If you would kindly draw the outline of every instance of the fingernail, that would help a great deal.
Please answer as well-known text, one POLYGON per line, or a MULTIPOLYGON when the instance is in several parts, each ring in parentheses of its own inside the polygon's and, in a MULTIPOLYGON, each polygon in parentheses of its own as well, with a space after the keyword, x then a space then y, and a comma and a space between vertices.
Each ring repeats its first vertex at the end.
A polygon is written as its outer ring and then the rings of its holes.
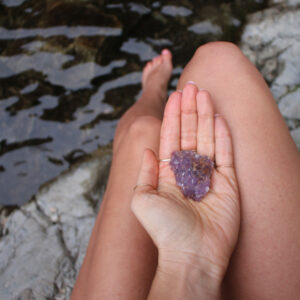
POLYGON ((181 93, 182 93, 182 90, 178 89, 176 90, 181 93))
POLYGON ((202 88, 197 89, 200 91, 204 91, 206 89, 202 88))
POLYGON ((218 117, 222 115, 219 114, 218 113, 214 114, 214 117, 218 117))
POLYGON ((162 52, 163 55, 169 54, 169 50, 165 49, 163 49, 162 52))
POLYGON ((192 84, 196 86, 198 85, 193 81, 189 81, 185 83, 188 84, 192 84))

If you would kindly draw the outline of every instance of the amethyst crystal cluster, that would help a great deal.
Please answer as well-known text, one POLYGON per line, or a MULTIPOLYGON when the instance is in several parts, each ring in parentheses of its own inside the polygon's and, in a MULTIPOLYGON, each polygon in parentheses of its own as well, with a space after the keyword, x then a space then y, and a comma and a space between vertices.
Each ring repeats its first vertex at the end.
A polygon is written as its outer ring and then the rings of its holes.
POLYGON ((191 198, 196 201, 199 201, 205 196, 209 189, 210 183, 210 179, 213 171, 214 165, 213 161, 209 157, 201 155, 193 151, 183 150, 185 151, 176 151, 172 153, 170 164, 171 168, 174 173, 176 179, 176 183, 181 189, 185 197, 191 198))

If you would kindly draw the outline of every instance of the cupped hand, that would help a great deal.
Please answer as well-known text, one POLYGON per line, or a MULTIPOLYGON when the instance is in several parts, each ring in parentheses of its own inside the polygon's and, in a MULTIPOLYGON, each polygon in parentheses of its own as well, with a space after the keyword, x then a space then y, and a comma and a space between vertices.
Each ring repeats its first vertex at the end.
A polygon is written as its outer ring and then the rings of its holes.
POLYGON ((182 93, 177 91, 170 96, 166 106, 161 130, 159 159, 171 158, 172 152, 179 150, 195 150, 202 155, 206 155, 215 161, 215 168, 212 175, 210 190, 199 203, 185 197, 176 183, 174 175, 167 161, 160 161, 150 149, 145 150, 137 184, 132 203, 132 210, 140 222, 151 237, 158 248, 160 258, 167 261, 177 260, 190 261, 197 264, 210 264, 217 274, 224 275, 230 257, 237 241, 240 221, 240 209, 238 185, 233 164, 233 153, 231 137, 228 127, 223 117, 214 114, 213 105, 209 93, 204 90, 198 90, 194 84, 187 84, 184 88, 182 93))

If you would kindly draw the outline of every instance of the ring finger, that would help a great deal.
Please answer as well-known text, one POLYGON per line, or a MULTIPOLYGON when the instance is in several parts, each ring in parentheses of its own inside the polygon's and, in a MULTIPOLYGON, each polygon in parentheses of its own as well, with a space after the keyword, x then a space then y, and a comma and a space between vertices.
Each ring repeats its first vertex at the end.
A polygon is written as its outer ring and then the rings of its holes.
POLYGON ((205 155, 212 159, 214 158, 215 147, 214 138, 214 111, 212 101, 210 96, 208 92, 204 90, 202 90, 197 93, 197 101, 198 121, 197 144, 197 152, 202 155, 205 155))

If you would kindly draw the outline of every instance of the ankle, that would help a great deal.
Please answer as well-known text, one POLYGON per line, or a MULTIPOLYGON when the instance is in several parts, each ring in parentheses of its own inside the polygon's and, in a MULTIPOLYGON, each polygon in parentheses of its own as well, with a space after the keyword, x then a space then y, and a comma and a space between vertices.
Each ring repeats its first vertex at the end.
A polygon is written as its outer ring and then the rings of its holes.
POLYGON ((158 86, 154 87, 149 84, 144 86, 143 85, 142 96, 140 96, 146 99, 150 99, 149 98, 153 100, 156 99, 160 101, 165 102, 165 101, 167 97, 167 87, 165 86, 158 86))

